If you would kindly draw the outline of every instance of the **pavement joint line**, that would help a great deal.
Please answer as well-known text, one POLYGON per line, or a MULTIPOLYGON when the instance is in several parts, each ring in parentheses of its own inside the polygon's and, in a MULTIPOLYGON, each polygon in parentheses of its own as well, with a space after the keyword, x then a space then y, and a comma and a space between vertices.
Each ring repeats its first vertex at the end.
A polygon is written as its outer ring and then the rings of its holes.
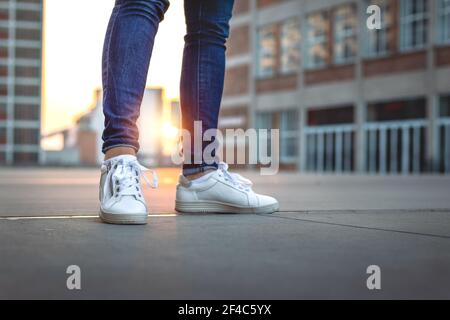
POLYGON ((334 213, 338 214, 347 213, 375 213, 384 212, 407 213, 418 213, 422 212, 427 213, 450 213, 450 208, 435 208, 433 209, 422 208, 418 209, 335 209, 337 210, 329 209, 325 209, 303 210, 278 210, 277 213, 301 213, 306 214, 329 213, 334 213))
POLYGON ((336 226, 361 229, 376 231, 381 231, 385 232, 398 233, 412 235, 416 235, 420 236, 431 237, 450 240, 450 236, 432 234, 428 233, 424 233, 409 231, 390 229, 379 228, 362 226, 346 224, 336 223, 330 222, 320 221, 305 219, 301 219, 293 217, 289 217, 281 216, 274 214, 257 214, 263 216, 282 219, 313 223, 319 224, 323 224, 332 226, 336 226))
MULTIPOLYGON (((56 216, 14 216, 0 217, 0 220, 14 221, 21 220, 39 220, 50 219, 48 220, 55 219, 88 219, 97 218, 100 216, 96 215, 70 215, 60 216, 54 215, 56 216)), ((176 214, 151 214, 147 217, 153 218, 170 217, 174 217, 179 215, 176 214)))

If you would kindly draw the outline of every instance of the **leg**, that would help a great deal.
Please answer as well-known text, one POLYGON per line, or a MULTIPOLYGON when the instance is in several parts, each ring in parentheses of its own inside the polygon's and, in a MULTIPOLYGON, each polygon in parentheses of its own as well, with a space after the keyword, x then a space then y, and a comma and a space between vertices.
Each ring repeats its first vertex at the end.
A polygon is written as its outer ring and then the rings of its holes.
MULTIPOLYGON (((185 39, 180 89, 180 95, 182 114, 182 127, 191 133, 191 150, 183 149, 186 162, 183 166, 183 175, 191 175, 203 172, 209 169, 217 169, 217 163, 208 165, 202 157, 201 163, 194 163, 194 121, 202 121, 202 132, 211 129, 217 129, 218 118, 223 89, 225 65, 225 45, 229 32, 229 21, 231 17, 234 0, 213 1, 209 0, 185 0, 185 13, 187 28, 185 39)), ((209 143, 203 143, 203 150, 209 143)))
POLYGON ((155 37, 159 23, 163 18, 169 4, 167 0, 117 0, 110 19, 104 43, 102 68, 103 84, 103 109, 105 117, 105 128, 103 134, 103 152, 113 156, 125 153, 135 153, 139 148, 138 140, 139 136, 136 121, 138 117, 146 82, 149 64, 155 37))
POLYGON ((141 191, 140 180, 143 168, 139 165, 134 154, 139 148, 138 139, 139 135, 136 123, 139 113, 145 87, 149 64, 155 36, 160 22, 168 6, 167 0, 116 0, 105 38, 102 69, 103 74, 103 110, 105 117, 105 128, 103 134, 103 151, 106 155, 101 168, 100 191, 100 218, 105 222, 117 224, 146 224, 148 216, 148 211, 146 203, 141 191))

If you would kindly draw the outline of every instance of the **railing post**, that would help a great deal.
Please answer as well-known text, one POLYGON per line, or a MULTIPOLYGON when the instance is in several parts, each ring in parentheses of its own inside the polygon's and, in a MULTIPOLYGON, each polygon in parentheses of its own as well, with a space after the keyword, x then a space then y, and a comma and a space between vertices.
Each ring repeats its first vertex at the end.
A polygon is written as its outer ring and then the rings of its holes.
POLYGON ((445 141, 444 162, 444 167, 445 173, 450 173, 450 123, 447 123, 444 128, 445 128, 444 132, 445 136, 444 136, 445 141))
POLYGON ((405 125, 405 126, 402 127, 402 137, 401 141, 402 145, 402 174, 406 175, 407 174, 409 173, 409 161, 410 163, 409 154, 409 146, 410 148, 409 139, 409 127, 405 125))
POLYGON ((427 163, 428 170, 434 172, 439 170, 439 135, 438 112, 438 97, 435 95, 430 95, 427 100, 427 115, 428 121, 426 129, 426 143, 427 147, 425 151, 426 155, 427 163))
POLYGON ((390 129, 390 166, 389 171, 392 175, 392 173, 397 173, 398 171, 398 161, 397 163, 398 155, 398 129, 393 127, 391 128, 390 129))
POLYGON ((366 170, 366 151, 365 146, 366 148, 365 137, 365 130, 364 126, 366 115, 366 106, 364 102, 359 102, 356 106, 355 112, 356 114, 356 120, 355 139, 354 144, 355 156, 354 154, 355 160, 355 171, 359 173, 364 173, 366 170))
POLYGON ((335 172, 340 173, 342 172, 342 161, 343 157, 342 138, 343 133, 341 130, 337 130, 335 133, 335 172))
POLYGON ((379 152, 379 170, 380 174, 386 174, 386 151, 387 147, 386 138, 386 127, 382 126, 384 127, 380 127, 379 136, 379 142, 378 146, 379 152))

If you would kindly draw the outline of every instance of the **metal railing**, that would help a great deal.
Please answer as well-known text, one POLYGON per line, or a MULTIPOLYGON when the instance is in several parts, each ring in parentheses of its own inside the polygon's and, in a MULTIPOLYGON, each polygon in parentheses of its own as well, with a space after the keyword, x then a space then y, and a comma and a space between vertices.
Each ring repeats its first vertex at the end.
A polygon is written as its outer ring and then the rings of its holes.
POLYGON ((306 145, 306 170, 316 172, 350 172, 354 170, 354 139, 355 125, 334 125, 330 126, 326 126, 311 126, 304 129, 306 145))
POLYGON ((438 151, 439 151, 437 156, 439 164, 438 167, 440 172, 446 173, 450 173, 450 116, 445 118, 440 118, 438 121, 438 151))
POLYGON ((388 121, 367 123, 363 125, 366 141, 366 171, 370 173, 375 173, 384 174, 389 173, 394 174, 398 173, 407 174, 412 173, 416 174, 425 170, 426 140, 425 133, 427 125, 426 120, 407 120, 403 121, 388 121))

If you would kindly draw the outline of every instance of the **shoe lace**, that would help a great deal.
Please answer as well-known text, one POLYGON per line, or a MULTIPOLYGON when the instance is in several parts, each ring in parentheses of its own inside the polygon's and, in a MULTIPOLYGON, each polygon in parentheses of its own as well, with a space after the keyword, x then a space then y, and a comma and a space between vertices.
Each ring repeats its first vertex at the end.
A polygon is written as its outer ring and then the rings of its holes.
POLYGON ((218 168, 218 170, 222 173, 225 178, 225 180, 230 182, 237 187, 242 190, 249 191, 251 190, 252 183, 250 179, 245 178, 239 174, 229 172, 228 169, 229 168, 228 164, 224 162, 220 162, 218 168))
POLYGON ((143 178, 147 185, 151 188, 157 188, 158 184, 158 178, 156 172, 143 166, 136 161, 126 161, 120 158, 113 166, 115 170, 110 170, 111 179, 115 182, 115 189, 114 191, 115 197, 119 197, 128 195, 142 197, 140 190, 140 179, 143 178), (152 181, 149 180, 145 174, 145 172, 150 172, 152 175, 152 181))

